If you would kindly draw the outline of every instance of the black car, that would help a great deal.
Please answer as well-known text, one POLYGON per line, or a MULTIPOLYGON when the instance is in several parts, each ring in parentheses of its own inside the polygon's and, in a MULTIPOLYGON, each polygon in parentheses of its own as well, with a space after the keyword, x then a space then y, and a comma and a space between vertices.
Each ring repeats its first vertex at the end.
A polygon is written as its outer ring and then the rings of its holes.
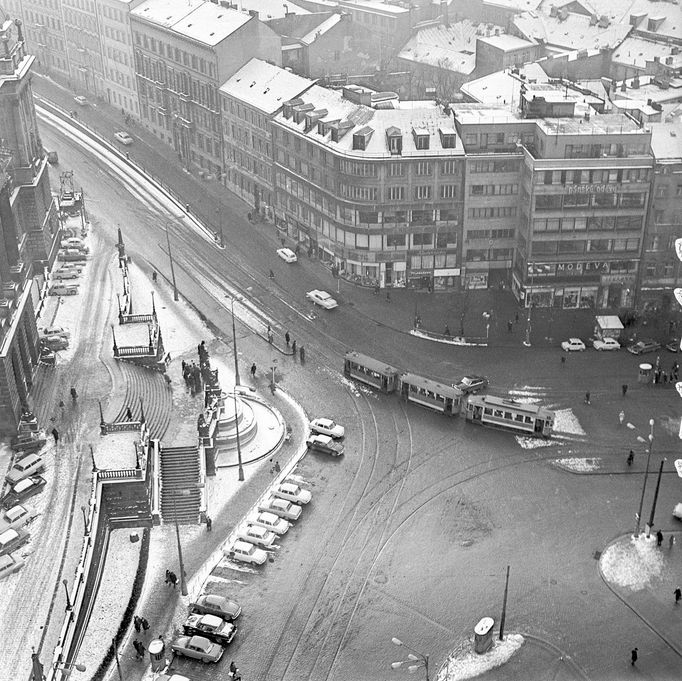
POLYGON ((3 498, 1 503, 3 507, 8 509, 27 498, 41 492, 46 483, 46 479, 39 475, 35 475, 24 479, 15 484, 7 495, 3 498))
POLYGON ((234 624, 226 621, 216 615, 206 614, 192 614, 187 619, 183 625, 183 631, 188 636, 202 636, 212 641, 221 645, 227 645, 232 641, 237 631, 234 624))
POLYGON ((680 352, 680 338, 673 338, 670 342, 665 345, 666 348, 669 352, 676 353, 680 352))
POLYGON ((454 384, 455 387, 462 391, 463 394, 474 394, 486 388, 490 383, 487 377, 475 375, 468 375, 463 377, 460 381, 454 384))
POLYGON ((654 352, 661 349, 661 344, 651 339, 644 339, 635 343, 626 349, 631 353, 637 355, 649 353, 654 352))

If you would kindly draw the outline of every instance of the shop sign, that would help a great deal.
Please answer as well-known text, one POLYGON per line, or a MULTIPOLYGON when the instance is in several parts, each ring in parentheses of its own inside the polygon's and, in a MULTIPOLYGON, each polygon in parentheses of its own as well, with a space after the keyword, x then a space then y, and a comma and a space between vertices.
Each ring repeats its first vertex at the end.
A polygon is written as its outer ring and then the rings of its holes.
POLYGON ((601 280, 602 285, 615 284, 634 285, 635 279, 635 275, 621 274, 610 274, 608 275, 602 275, 601 280))
POLYGON ((609 262, 591 261, 586 262, 572 262, 556 263, 556 275, 579 276, 586 274, 592 274, 596 273, 601 274, 609 274, 609 262))
POLYGON ((567 188, 567 194, 586 194, 609 193, 616 193, 620 187, 620 185, 612 184, 584 184, 580 185, 569 185, 567 188))
POLYGON ((433 272, 432 270, 410 270, 410 277, 429 276, 431 276, 433 272))

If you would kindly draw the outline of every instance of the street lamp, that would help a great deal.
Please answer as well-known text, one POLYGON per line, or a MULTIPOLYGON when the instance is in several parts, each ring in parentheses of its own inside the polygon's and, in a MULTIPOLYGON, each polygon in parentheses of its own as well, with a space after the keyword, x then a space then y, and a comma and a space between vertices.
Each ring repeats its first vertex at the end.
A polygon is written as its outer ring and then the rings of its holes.
POLYGON ((234 359, 235 373, 235 385, 240 387, 240 379, 238 361, 237 348, 236 333, 235 326, 234 303, 234 299, 231 299, 231 309, 232 321, 233 341, 234 359))
POLYGON ((176 500, 176 495, 185 496, 189 496, 189 490, 185 489, 175 490, 172 495, 177 544, 179 563, 180 575, 181 593, 184 597, 188 595, 182 551, 177 513, 176 500))
POLYGON ((89 526, 87 518, 87 509, 85 505, 82 505, 81 508, 83 514, 84 526, 85 535, 87 536, 89 533, 89 526))
POLYGON ((69 677, 74 668, 75 669, 80 672, 83 672, 87 670, 86 665, 78 663, 65 663, 55 662, 52 669, 56 672, 59 671, 62 673, 62 677, 69 677))
POLYGON ((69 595, 68 588, 68 583, 67 579, 63 579, 62 581, 64 588, 66 596, 66 610, 68 611, 72 610, 72 606, 69 595))
MULTIPOLYGON (((650 432, 648 436, 648 444, 646 439, 641 436, 637 436, 637 441, 648 445, 647 452, 647 460, 644 478, 638 513, 636 515, 636 522, 634 534, 635 538, 638 538, 640 533, 640 525, 644 499, 649 470, 649 466, 653 445, 654 434, 653 436, 654 419, 653 418, 649 420, 650 432)), ((627 427, 630 429, 635 429, 634 425, 630 423, 626 423, 627 427)), ((650 529, 648 525, 647 536, 649 536, 650 529)))
POLYGON ((239 427, 239 422, 237 410, 237 391, 235 385, 235 389, 233 393, 234 405, 235 419, 236 441, 238 460, 238 478, 239 482, 244 481, 244 473, 241 452, 240 438, 239 427))
POLYGON ((391 663, 391 668, 395 670, 400 668, 404 665, 407 665, 408 672, 412 673, 423 667, 425 670, 425 677, 426 681, 429 681, 429 656, 412 649, 399 639, 395 637, 392 638, 392 643, 397 646, 406 648, 409 652, 407 659, 391 663))
POLYGON ((170 224, 166 222, 166 232, 168 253, 170 262, 170 266, 172 278, 174 295, 174 301, 178 302, 178 293, 175 276, 174 270, 174 266, 169 235, 170 224))

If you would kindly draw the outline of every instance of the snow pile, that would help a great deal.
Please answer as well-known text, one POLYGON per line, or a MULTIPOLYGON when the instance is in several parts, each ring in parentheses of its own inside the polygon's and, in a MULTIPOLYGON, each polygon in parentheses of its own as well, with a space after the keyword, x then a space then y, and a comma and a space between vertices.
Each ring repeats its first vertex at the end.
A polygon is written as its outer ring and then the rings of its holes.
POLYGON ((515 402, 532 404, 540 402, 542 397, 546 394, 544 386, 523 386, 517 389, 513 389, 509 391, 509 395, 515 402))
POLYGON ((413 328, 409 333, 413 336, 445 344, 460 346, 484 347, 488 346, 487 342, 477 342, 467 341, 466 338, 457 336, 449 337, 440 337, 413 328))
POLYGON ((570 407, 567 409, 563 409, 555 410, 554 427, 555 432, 565 434, 582 436, 587 435, 570 407))
POLYGON ((547 439, 516 435, 515 438, 517 442, 522 448, 527 449, 532 449, 552 446, 552 445, 556 444, 552 441, 547 439))
POLYGON ((571 458, 566 458, 556 459, 553 463, 562 468, 572 471, 585 473, 594 471, 599 469, 600 467, 601 458, 580 458, 575 457, 571 458))
POLYGON ((485 654, 477 654, 473 649, 473 645, 467 650, 460 649, 453 652, 443 665, 436 675, 436 681, 461 681, 481 675, 505 663, 520 649, 524 642, 523 636, 519 634, 507 634, 503 642, 495 639, 493 647, 485 654))
POLYGON ((648 587, 653 579, 661 576, 664 566, 663 554, 656 544, 656 539, 653 534, 648 540, 643 534, 637 539, 631 537, 623 538, 608 547, 603 553, 600 560, 601 569, 605 579, 619 586, 629 588, 636 592, 648 587))

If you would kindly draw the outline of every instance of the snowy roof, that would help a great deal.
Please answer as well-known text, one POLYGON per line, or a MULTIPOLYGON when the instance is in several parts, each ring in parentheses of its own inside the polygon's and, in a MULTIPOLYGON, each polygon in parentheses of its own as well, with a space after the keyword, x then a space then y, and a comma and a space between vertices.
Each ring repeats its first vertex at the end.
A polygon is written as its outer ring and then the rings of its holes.
POLYGON ((342 21, 342 14, 334 13, 306 34, 300 38, 301 42, 310 45, 330 30, 340 22, 342 21))
POLYGON ((534 119, 539 129, 543 130, 546 134, 557 135, 561 134, 572 135, 620 134, 637 134, 648 135, 647 131, 640 128, 638 124, 625 114, 613 113, 606 114, 594 114, 586 121, 583 117, 563 117, 534 119))
POLYGON ((674 123, 649 123, 648 126, 651 131, 651 145, 654 156, 657 161, 666 160, 682 163, 682 122, 679 121, 674 123))
POLYGON ((485 36, 478 37, 478 41, 492 46, 504 51, 510 51, 527 48, 537 44, 537 43, 515 36, 507 34, 502 34, 498 35, 494 35, 489 37, 485 36))
POLYGON ((148 0, 131 11, 131 15, 164 27, 195 41, 211 46, 215 46, 253 18, 249 14, 201 0, 148 0))
POLYGON ((441 128, 452 128, 452 117, 433 102, 394 102, 395 109, 376 109, 349 101, 340 92, 315 85, 299 96, 302 104, 312 104, 316 111, 324 109, 328 112, 318 120, 324 123, 338 122, 340 127, 348 126, 336 141, 332 141, 330 128, 323 136, 319 132, 317 125, 304 134, 305 120, 297 124, 294 117, 286 119, 283 112, 274 119, 279 125, 297 130, 309 139, 351 156, 366 157, 390 157, 387 141, 387 132, 392 128, 398 128, 402 137, 402 148, 401 157, 410 156, 426 157, 430 156, 463 154, 462 144, 457 137, 454 148, 444 148, 441 143, 441 128), (353 149, 353 135, 368 126, 375 133, 366 138, 365 150, 353 149), (412 130, 423 129, 429 136, 429 149, 417 149, 412 130))
POLYGON ((94 448, 94 456, 96 465, 98 469, 114 470, 135 468, 137 462, 135 443, 140 440, 140 435, 139 431, 124 431, 110 433, 101 437, 99 442, 94 448))
POLYGON ((410 10, 408 8, 395 5, 391 5, 380 1, 370 0, 340 0, 339 6, 344 7, 357 7, 357 8, 376 12, 382 14, 388 14, 397 15, 409 13, 410 10))
MULTIPOLYGON (((672 58, 672 67, 678 68, 682 66, 682 54, 673 54, 671 45, 646 39, 636 36, 628 36, 614 52, 612 56, 612 62, 641 68, 646 68, 648 62, 653 62, 654 57, 658 57, 661 63, 665 63, 667 58, 672 58)), ((680 23, 682 23, 682 17, 680 17, 680 23)))
POLYGON ((489 24, 479 24, 468 20, 452 23, 448 26, 437 24, 417 29, 399 52, 398 57, 404 60, 442 68, 461 73, 470 74, 476 67, 476 40, 479 35, 483 35, 490 31, 489 24))
POLYGON ((534 10, 542 4, 542 0, 483 0, 482 5, 484 8, 487 6, 504 8, 521 12, 529 10, 534 10))
MULTIPOLYGON (((248 12, 252 10, 258 13, 258 20, 265 21, 284 18, 287 14, 304 15, 310 14, 308 10, 290 1, 282 0, 239 0, 238 5, 240 10, 244 12, 248 12)), ((233 4, 237 5, 237 0, 233 0, 233 4)))
POLYGON ((550 79, 537 64, 529 64, 521 70, 521 74, 526 76, 526 80, 521 80, 519 75, 513 74, 508 70, 499 71, 484 77, 467 82, 460 87, 461 92, 476 102, 492 104, 518 104, 520 96, 520 89, 524 84, 527 88, 529 82, 545 82, 550 79))
MULTIPOLYGON (((116 342, 119 347, 149 345, 149 327, 148 323, 141 322, 139 323, 130 323, 115 326, 114 331, 116 342)), ((139 313, 146 314, 146 311, 139 313)))
POLYGON ((258 59, 253 58, 219 88, 221 93, 239 100, 260 110, 266 114, 275 113, 285 102, 298 96, 313 85, 314 81, 297 75, 291 72, 258 59))
MULTIPOLYGON (((470 124, 497 124, 518 123, 523 121, 517 111, 505 106, 470 104, 454 104, 453 109, 456 120, 465 125, 470 124)), ((536 119, 526 119, 528 123, 533 124, 536 119)))
POLYGON ((626 38, 632 28, 629 24, 610 23, 603 27, 598 23, 594 23, 590 15, 567 12, 565 18, 547 16, 538 12, 525 12, 513 18, 513 23, 517 30, 525 37, 547 45, 572 50, 608 47, 615 48, 626 38))

